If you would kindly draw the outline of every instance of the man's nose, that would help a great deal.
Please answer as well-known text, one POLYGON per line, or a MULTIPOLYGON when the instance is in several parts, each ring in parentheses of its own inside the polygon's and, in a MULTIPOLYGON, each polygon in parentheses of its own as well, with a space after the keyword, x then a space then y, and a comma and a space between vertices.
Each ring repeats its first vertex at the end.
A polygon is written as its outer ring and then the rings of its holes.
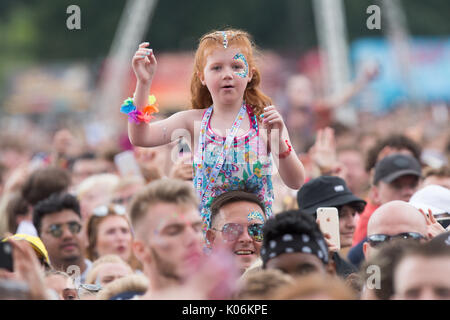
POLYGON ((415 193, 416 187, 410 186, 404 186, 402 189, 402 197, 406 200, 404 201, 409 201, 413 194, 415 193))
POLYGON ((63 240, 65 238, 72 238, 73 236, 73 234, 70 230, 68 225, 63 225, 62 228, 62 236, 63 240))
POLYGON ((347 228, 356 228, 356 216, 349 216, 347 220, 346 219, 346 224, 347 228))
POLYGON ((241 242, 252 242, 252 238, 250 236, 246 227, 245 227, 241 235, 239 236, 238 241, 241 242))
POLYGON ((188 246, 193 245, 195 245, 201 243, 202 239, 202 233, 196 230, 191 226, 187 226, 186 229, 184 236, 185 238, 185 242, 188 246))

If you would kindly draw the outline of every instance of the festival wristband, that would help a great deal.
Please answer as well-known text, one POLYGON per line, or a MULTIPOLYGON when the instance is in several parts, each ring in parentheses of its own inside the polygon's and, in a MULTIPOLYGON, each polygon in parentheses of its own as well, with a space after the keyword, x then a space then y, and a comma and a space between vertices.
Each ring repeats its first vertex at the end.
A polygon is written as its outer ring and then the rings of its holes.
POLYGON ((287 157, 288 157, 292 150, 292 146, 290 145, 289 144, 288 140, 285 140, 285 142, 288 147, 289 148, 285 151, 279 154, 279 159, 283 159, 287 157))
POLYGON ((148 99, 148 105, 143 108, 142 111, 136 109, 138 108, 133 104, 133 99, 129 97, 123 103, 120 109, 120 112, 128 115, 128 119, 130 123, 133 122, 137 124, 141 122, 149 123, 152 118, 154 118, 151 114, 159 112, 159 111, 156 105, 156 99, 154 95, 150 95, 148 99))

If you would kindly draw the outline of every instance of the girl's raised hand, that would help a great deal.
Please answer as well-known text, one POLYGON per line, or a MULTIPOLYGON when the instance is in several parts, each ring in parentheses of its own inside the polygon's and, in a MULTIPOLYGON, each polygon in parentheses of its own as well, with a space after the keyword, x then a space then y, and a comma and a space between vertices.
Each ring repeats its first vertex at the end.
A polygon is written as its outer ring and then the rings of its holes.
POLYGON ((148 41, 140 44, 138 49, 133 57, 132 62, 132 66, 138 81, 140 82, 147 83, 151 82, 154 74, 156 72, 157 62, 152 50, 152 49, 147 48, 149 45, 148 41))

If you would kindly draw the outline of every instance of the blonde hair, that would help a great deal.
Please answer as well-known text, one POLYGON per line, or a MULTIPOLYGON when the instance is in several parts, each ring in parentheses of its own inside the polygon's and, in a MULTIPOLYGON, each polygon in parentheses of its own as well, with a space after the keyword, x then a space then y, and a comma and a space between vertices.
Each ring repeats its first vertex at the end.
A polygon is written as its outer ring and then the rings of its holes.
POLYGON ((99 184, 105 192, 113 193, 112 192, 119 183, 120 179, 118 175, 107 173, 102 174, 96 174, 89 177, 82 181, 79 185, 77 189, 77 197, 80 201, 86 193, 95 188, 99 188, 99 184))
POLYGON ((317 273, 313 273, 305 276, 296 277, 293 283, 284 286, 277 290, 273 295, 273 299, 278 300, 296 300, 309 299, 311 295, 322 294, 328 296, 330 300, 353 300, 357 299, 352 289, 347 286, 344 281, 335 276, 324 275, 317 273))
POLYGON ((252 78, 244 92, 244 101, 251 106, 255 115, 258 116, 263 113, 263 108, 272 104, 272 100, 261 91, 259 87, 261 80, 260 72, 257 68, 256 63, 255 56, 258 52, 250 34, 244 31, 236 29, 228 29, 224 31, 213 31, 206 34, 201 37, 195 56, 193 74, 191 80, 191 107, 194 109, 205 109, 212 105, 212 97, 207 87, 202 84, 199 75, 202 74, 206 63, 207 56, 211 53, 214 48, 223 47, 224 36, 222 32, 226 32, 229 47, 235 46, 239 48, 245 56, 250 70, 252 71, 252 78))
POLYGON ((199 201, 195 192, 192 182, 184 181, 176 179, 161 179, 152 182, 142 189, 132 200, 130 208, 130 214, 132 225, 135 231, 137 231, 139 223, 146 214, 150 206, 159 203, 173 203, 179 205, 191 205, 198 209, 199 201))
POLYGON ((252 274, 260 271, 263 270, 263 263, 261 258, 259 257, 245 270, 240 279, 243 279, 248 276, 252 274))
POLYGON ((97 300, 108 300, 117 295, 126 292, 138 292, 144 294, 148 290, 149 286, 149 281, 145 276, 133 274, 113 281, 104 287, 97 295, 97 300))
POLYGON ((45 271, 44 276, 46 278, 52 276, 61 276, 65 278, 66 279, 71 279, 71 277, 65 272, 53 269, 50 269, 45 271))
POLYGON ((137 185, 141 185, 142 187, 145 185, 145 181, 142 177, 136 176, 128 176, 126 177, 121 177, 118 182, 112 190, 112 192, 116 192, 124 189, 131 186, 137 185))
POLYGON ((271 299, 274 290, 291 283, 295 280, 293 277, 284 273, 277 269, 264 269, 262 270, 254 271, 241 278, 238 283, 238 290, 235 295, 235 299, 246 300, 262 300, 271 299))
POLYGON ((134 272, 133 271, 130 265, 117 255, 111 254, 109 254, 101 257, 94 261, 91 268, 87 274, 85 283, 90 284, 95 284, 101 265, 102 267, 104 264, 113 263, 122 264, 130 268, 130 272, 134 272))

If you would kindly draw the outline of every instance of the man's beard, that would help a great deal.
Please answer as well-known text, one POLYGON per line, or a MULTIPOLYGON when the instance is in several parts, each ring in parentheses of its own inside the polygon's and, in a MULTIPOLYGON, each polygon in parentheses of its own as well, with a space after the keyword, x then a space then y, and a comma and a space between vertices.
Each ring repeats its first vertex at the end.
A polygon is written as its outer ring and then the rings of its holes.
POLYGON ((150 248, 153 260, 154 260, 156 268, 159 274, 164 277, 168 279, 174 280, 178 282, 182 282, 182 278, 177 274, 176 273, 176 265, 173 263, 168 261, 163 258, 152 248, 150 248))

